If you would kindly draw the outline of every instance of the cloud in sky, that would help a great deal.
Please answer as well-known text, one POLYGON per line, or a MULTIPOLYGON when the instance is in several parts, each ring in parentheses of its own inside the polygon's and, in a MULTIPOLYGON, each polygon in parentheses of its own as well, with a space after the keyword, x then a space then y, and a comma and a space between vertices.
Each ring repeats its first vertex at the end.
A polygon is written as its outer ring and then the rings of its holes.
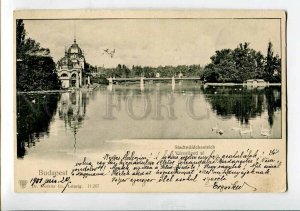
POLYGON ((27 36, 32 38, 41 43, 41 46, 50 49, 51 54, 55 61, 64 56, 64 49, 69 47, 73 42, 75 30, 77 42, 84 52, 87 62, 93 65, 109 67, 114 67, 118 64, 124 64, 128 66, 137 65, 148 66, 194 64, 199 64, 204 65, 210 62, 210 58, 216 50, 224 48, 235 48, 240 42, 249 42, 251 47, 262 52, 265 56, 267 49, 267 45, 270 40, 273 44, 275 54, 280 52, 280 19, 98 19, 96 20, 24 20, 25 28, 27 32, 27 36), (102 50, 107 48, 116 50, 116 54, 112 58, 102 50))

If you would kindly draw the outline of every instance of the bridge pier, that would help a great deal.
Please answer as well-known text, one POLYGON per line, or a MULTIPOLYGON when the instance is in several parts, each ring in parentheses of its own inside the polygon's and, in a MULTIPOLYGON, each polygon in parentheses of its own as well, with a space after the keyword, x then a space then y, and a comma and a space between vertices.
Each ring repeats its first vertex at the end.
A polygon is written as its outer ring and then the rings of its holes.
POLYGON ((113 84, 115 81, 115 83, 122 82, 128 82, 126 81, 135 82, 140 82, 140 88, 143 92, 144 88, 144 85, 146 81, 150 81, 148 82, 150 83, 154 81, 167 80, 171 80, 172 88, 172 90, 175 90, 176 84, 176 79, 179 80, 179 86, 183 85, 182 84, 182 80, 198 80, 200 79, 195 77, 185 78, 176 78, 175 76, 171 77, 161 78, 146 78, 142 76, 141 77, 129 78, 119 78, 111 77, 106 79, 109 81, 109 84, 113 84))
POLYGON ((112 91, 113 89, 113 84, 111 82, 107 87, 108 92, 109 91, 112 91))
POLYGON ((111 76, 109 79, 108 77, 109 84, 113 84, 113 78, 111 76))
POLYGON ((174 92, 175 88, 175 77, 173 75, 172 80, 172 89, 174 92))
POLYGON ((144 78, 142 76, 140 79, 140 87, 141 91, 144 91, 144 78))

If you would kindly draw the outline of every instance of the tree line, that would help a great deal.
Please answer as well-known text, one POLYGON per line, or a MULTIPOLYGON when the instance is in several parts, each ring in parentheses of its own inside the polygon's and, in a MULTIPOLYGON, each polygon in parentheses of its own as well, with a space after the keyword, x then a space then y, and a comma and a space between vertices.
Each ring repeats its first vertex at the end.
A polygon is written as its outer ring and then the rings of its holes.
POLYGON ((147 66, 141 67, 143 66, 137 66, 133 65, 131 69, 125 65, 118 64, 116 68, 104 68, 103 71, 104 74, 109 77, 120 77, 124 78, 133 77, 141 77, 141 76, 149 78, 154 77, 156 77, 156 74, 159 73, 160 77, 168 77, 177 76, 181 73, 186 76, 192 76, 199 75, 202 70, 203 72, 203 68, 199 65, 187 65, 169 66, 165 66, 153 67, 147 66))
POLYGON ((263 57, 262 53, 253 49, 249 48, 249 43, 245 42, 238 45, 238 47, 234 49, 223 49, 215 52, 215 54, 210 58, 211 62, 205 66, 204 71, 201 77, 204 81, 211 82, 231 82, 240 83, 245 81, 249 79, 263 79, 269 82, 281 82, 281 60, 277 53, 274 57, 273 46, 271 42, 268 43, 267 51, 267 55, 263 57))
POLYGON ((240 43, 236 49, 224 49, 216 51, 214 55, 210 57, 211 62, 205 66, 197 65, 159 66, 160 67, 140 66, 133 66, 130 68, 123 64, 119 64, 114 68, 106 68, 102 67, 98 68, 93 66, 93 71, 98 70, 101 74, 100 78, 106 78, 110 77, 123 78, 141 77, 141 76, 149 78, 156 77, 157 72, 162 77, 168 77, 177 76, 181 73, 185 77, 198 77, 207 82, 216 82, 227 83, 231 82, 236 83, 241 83, 249 79, 262 79, 269 82, 274 82, 281 83, 281 60, 278 55, 279 54, 274 55, 272 42, 268 43, 267 55, 265 56, 259 51, 249 48, 250 44, 246 42, 244 43, 240 43))

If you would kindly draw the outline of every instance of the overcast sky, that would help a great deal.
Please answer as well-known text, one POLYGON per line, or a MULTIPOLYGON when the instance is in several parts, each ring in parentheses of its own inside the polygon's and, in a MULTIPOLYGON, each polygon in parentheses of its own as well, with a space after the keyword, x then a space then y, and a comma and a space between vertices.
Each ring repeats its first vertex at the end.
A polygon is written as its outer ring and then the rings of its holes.
POLYGON ((51 54, 55 61, 64 56, 64 49, 72 44, 74 39, 74 32, 76 27, 76 36, 77 42, 85 54, 86 61, 93 65, 109 67, 114 67, 118 64, 124 64, 130 67, 133 65, 152 66, 166 65, 199 64, 204 65, 210 62, 210 58, 216 50, 224 48, 235 48, 240 42, 250 42, 250 47, 260 51, 265 55, 267 50, 267 45, 270 40, 274 44, 274 53, 279 53, 280 49, 280 19, 168 19, 108 19, 104 20, 24 20, 27 36, 39 41, 41 46, 50 49, 51 54), (107 48, 111 50, 115 49, 116 52, 113 58, 102 50, 107 48))

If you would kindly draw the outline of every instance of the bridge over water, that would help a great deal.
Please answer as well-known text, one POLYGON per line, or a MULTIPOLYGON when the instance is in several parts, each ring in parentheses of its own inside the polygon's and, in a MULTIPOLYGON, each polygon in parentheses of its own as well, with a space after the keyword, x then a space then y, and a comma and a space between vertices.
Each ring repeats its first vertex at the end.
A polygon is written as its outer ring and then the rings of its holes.
POLYGON ((183 81, 184 80, 199 80, 200 82, 200 77, 177 77, 179 78, 171 77, 162 77, 148 78, 144 77, 126 78, 113 78, 111 77, 106 79, 109 81, 109 85, 108 89, 111 90, 112 90, 112 86, 114 82, 139 82, 141 90, 144 90, 144 85, 145 81, 162 81, 171 80, 172 84, 172 90, 175 90, 175 80, 183 81))
POLYGON ((124 82, 128 81, 133 82, 138 81, 142 82, 147 81, 156 81, 173 80, 171 81, 180 80, 200 80, 200 78, 198 77, 183 77, 179 78, 173 77, 156 77, 152 78, 140 77, 137 77, 133 78, 107 78, 107 79, 110 83, 117 82, 124 82))

